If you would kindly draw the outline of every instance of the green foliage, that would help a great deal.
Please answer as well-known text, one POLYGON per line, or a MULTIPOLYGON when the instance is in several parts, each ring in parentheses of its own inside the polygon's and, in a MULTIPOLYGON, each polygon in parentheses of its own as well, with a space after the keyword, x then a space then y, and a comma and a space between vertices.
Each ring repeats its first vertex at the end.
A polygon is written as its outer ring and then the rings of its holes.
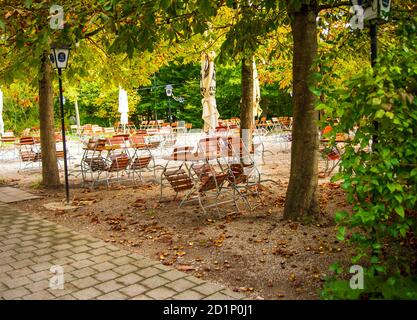
MULTIPOLYGON (((415 95, 417 88, 417 48, 416 33, 417 19, 409 19, 398 28, 397 40, 384 53, 374 70, 366 68, 357 75, 344 82, 343 86, 327 92, 328 100, 318 106, 332 119, 339 119, 338 124, 329 123, 335 128, 330 134, 334 140, 336 133, 350 134, 351 138, 345 147, 345 151, 341 163, 341 171, 334 179, 340 179, 352 208, 352 213, 341 212, 335 217, 340 226, 338 239, 347 239, 356 247, 356 254, 351 261, 368 266, 365 290, 361 292, 361 298, 417 298, 415 293, 417 269, 417 258, 415 254, 417 242, 417 152, 417 99, 415 95), (379 143, 369 146, 373 137, 377 137, 379 143)), ((329 282, 324 291, 324 298, 356 298, 346 291, 346 281, 336 280, 329 282)))

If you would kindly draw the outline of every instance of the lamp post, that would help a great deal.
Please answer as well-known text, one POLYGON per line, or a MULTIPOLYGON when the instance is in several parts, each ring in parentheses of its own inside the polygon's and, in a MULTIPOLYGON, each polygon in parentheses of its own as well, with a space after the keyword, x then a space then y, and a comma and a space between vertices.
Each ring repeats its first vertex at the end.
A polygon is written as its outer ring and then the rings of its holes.
POLYGON ((50 60, 53 66, 53 68, 58 70, 59 82, 59 99, 60 103, 61 123, 61 127, 64 158, 64 171, 65 177, 66 199, 66 203, 69 204, 69 193, 68 174, 67 157, 66 138, 65 131, 64 112, 64 108, 63 106, 64 102, 62 86, 62 69, 66 68, 68 64, 68 60, 70 52, 70 46, 63 46, 51 45, 50 60))
POLYGON ((169 121, 171 127, 172 125, 172 120, 171 103, 170 101, 172 96, 173 86, 169 84, 165 87, 167 98, 168 96, 168 101, 169 117, 169 121))

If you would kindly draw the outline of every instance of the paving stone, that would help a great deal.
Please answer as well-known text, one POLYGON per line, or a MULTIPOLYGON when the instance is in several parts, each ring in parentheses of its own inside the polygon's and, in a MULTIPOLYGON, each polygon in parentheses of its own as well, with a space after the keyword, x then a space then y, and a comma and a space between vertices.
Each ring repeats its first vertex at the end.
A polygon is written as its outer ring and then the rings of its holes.
POLYGON ((216 284, 209 283, 206 283, 202 284, 193 288, 193 290, 194 290, 207 296, 224 289, 224 287, 216 284))
POLYGON ((173 296, 177 293, 173 290, 165 287, 160 287, 158 288, 157 288, 147 292, 146 295, 157 300, 163 300, 169 298, 173 296))
POLYGON ((107 254, 101 254, 103 255, 95 256, 91 257, 91 260, 98 264, 99 263, 107 262, 108 261, 113 259, 113 257, 107 254))
POLYGON ((191 290, 187 290, 187 291, 182 292, 174 296, 173 297, 174 300, 200 300, 204 298, 205 296, 195 291, 191 290))
POLYGON ((73 241, 72 244, 74 246, 83 246, 87 244, 88 242, 88 241, 84 239, 79 239, 81 240, 73 241))
POLYGON ((133 263, 134 264, 140 268, 145 268, 157 264, 156 262, 149 259, 147 259, 140 255, 135 253, 128 256, 131 257, 135 260, 133 263))
POLYGON ((223 294, 219 292, 217 292, 203 299, 204 300, 231 300, 232 298, 223 294))
MULTIPOLYGON (((91 248, 85 245, 83 245, 81 246, 73 247, 71 250, 72 252, 77 253, 86 252, 91 250, 91 248)), ((89 252, 90 254, 92 253, 90 252, 89 252)))
POLYGON ((18 287, 20 288, 17 288, 0 293, 0 297, 5 298, 3 299, 9 300, 19 298, 21 298, 29 294, 31 294, 30 291, 23 287, 18 287))
POLYGON ((93 248, 98 248, 107 246, 106 245, 106 243, 101 241, 95 241, 97 242, 93 242, 87 243, 87 245, 93 248))
POLYGON ((159 276, 153 276, 155 277, 148 278, 142 281, 140 284, 144 285, 152 289, 163 285, 169 282, 170 281, 166 279, 159 276))
POLYGON ((192 276, 188 276, 184 278, 192 282, 197 284, 201 284, 205 283, 205 281, 199 278, 192 276))
POLYGON ((51 248, 54 249, 56 251, 69 249, 73 248, 73 246, 69 244, 65 243, 66 244, 62 244, 54 246, 51 248))
POLYGON ((31 252, 20 253, 13 256, 14 258, 14 259, 18 260, 22 260, 26 259, 31 258, 36 255, 35 254, 33 251, 31 252))
POLYGON ((36 292, 23 297, 23 300, 53 300, 55 297, 47 291, 38 291, 40 292, 36 292))
POLYGON ((41 255, 48 254, 53 252, 55 251, 51 248, 41 248, 43 249, 38 249, 32 252, 34 253, 34 254, 38 256, 41 255))
POLYGON ((117 291, 113 292, 111 292, 101 296, 97 297, 97 300, 126 300, 128 297, 125 295, 117 291))
POLYGON ((49 267, 47 270, 39 271, 35 273, 27 275, 28 278, 33 281, 37 281, 47 279, 49 279, 55 275, 49 271, 49 267))
POLYGON ((107 271, 97 273, 97 271, 96 270, 94 276, 97 280, 102 281, 107 281, 113 279, 114 279, 120 276, 119 274, 111 270, 107 270, 107 271))
POLYGON ((97 273, 97 271, 89 267, 87 267, 80 269, 76 269, 76 270, 71 272, 71 274, 77 278, 82 278, 87 277, 89 276, 97 273))
POLYGON ((25 268, 17 269, 13 269, 6 273, 12 278, 16 278, 29 275, 34 273, 34 271, 27 267, 23 267, 25 268))
POLYGON ((119 289, 124 287, 124 285, 114 280, 110 280, 110 281, 105 282, 95 286, 95 288, 105 293, 108 293, 119 289))
POLYGON ((0 274, 5 273, 8 271, 13 270, 13 268, 8 264, 4 264, 0 265, 0 274))
POLYGON ((196 286, 196 284, 185 279, 179 279, 164 285, 178 292, 181 292, 189 289, 195 286, 196 286))
POLYGON ((46 262, 48 262, 54 259, 54 258, 51 254, 47 254, 45 255, 37 256, 32 258, 33 261, 37 263, 46 262))
POLYGON ((74 254, 70 257, 73 257, 71 258, 77 261, 83 260, 87 259, 92 258, 92 255, 88 253, 84 252, 76 254, 74 254))
POLYGON ((44 262, 40 263, 37 263, 30 266, 28 267, 31 269, 36 272, 46 270, 50 271, 48 270, 51 268, 52 264, 49 262, 44 262))
POLYGON ((119 266, 128 264, 134 261, 135 260, 127 256, 122 256, 117 258, 116 258, 110 261, 113 263, 119 266))
POLYGON ((169 280, 173 281, 187 276, 187 274, 181 272, 176 270, 173 270, 159 274, 163 277, 169 280))
POLYGON ((82 300, 86 300, 93 299, 103 294, 102 293, 102 292, 92 287, 89 287, 89 288, 76 292, 75 291, 72 295, 76 298, 82 300))
POLYGON ((70 294, 66 294, 66 295, 60 297, 54 298, 57 300, 77 300, 77 298, 76 298, 70 294))
POLYGON ((123 265, 113 269, 113 271, 117 272, 118 274, 123 275, 137 271, 138 269, 135 265, 131 264, 126 264, 124 265, 123 265))
POLYGON ((113 251, 108 254, 114 257, 120 257, 124 256, 129 255, 129 252, 123 251, 119 249, 119 251, 113 251))
POLYGON ((147 267, 149 268, 141 269, 136 273, 146 278, 149 277, 151 277, 162 272, 158 269, 154 267, 147 267))
POLYGON ((125 275, 116 279, 116 281, 124 285, 125 286, 129 286, 129 285, 137 283, 143 279, 143 277, 138 275, 134 273, 130 273, 130 274, 125 275))
POLYGON ((16 269, 30 266, 35 264, 34 261, 33 261, 29 259, 23 259, 18 261, 9 263, 10 265, 11 266, 16 269))
POLYGON ((35 282, 27 285, 24 287, 32 292, 45 291, 49 288, 49 280, 42 280, 37 282, 35 282))
POLYGON ((91 266, 92 265, 96 263, 88 259, 83 259, 85 260, 81 260, 71 263, 70 265, 74 267, 75 269, 79 269, 91 266))
POLYGON ((53 256, 57 258, 68 257, 73 255, 75 253, 69 250, 59 250, 61 251, 57 251, 53 253, 52 252, 52 256, 53 256))
POLYGON ((233 291, 229 289, 225 289, 220 292, 235 299, 242 299, 246 297, 246 296, 240 293, 236 292, 233 291))
POLYGON ((89 253, 95 256, 106 254, 110 252, 112 252, 112 251, 104 247, 97 247, 99 248, 91 249, 90 249, 89 253))
POLYGON ((32 282, 33 281, 26 277, 12 278, 7 277, 7 278, 3 276, 2 278, 2 282, 10 289, 21 287, 27 284, 32 283, 32 282))
POLYGON ((119 290, 121 292, 126 295, 130 297, 135 297, 143 293, 148 290, 147 288, 139 284, 134 284, 127 287, 125 287, 119 290))
POLYGON ((91 266, 91 267, 98 271, 102 272, 107 270, 112 269, 116 267, 115 265, 109 262, 104 262, 94 265, 91 266))
POLYGON ((149 297, 144 294, 142 294, 137 296, 133 298, 131 299, 133 300, 154 300, 154 299, 149 297))
POLYGON ((82 278, 71 282, 73 285, 80 289, 82 289, 92 287, 100 283, 98 280, 90 276, 88 277, 82 278))

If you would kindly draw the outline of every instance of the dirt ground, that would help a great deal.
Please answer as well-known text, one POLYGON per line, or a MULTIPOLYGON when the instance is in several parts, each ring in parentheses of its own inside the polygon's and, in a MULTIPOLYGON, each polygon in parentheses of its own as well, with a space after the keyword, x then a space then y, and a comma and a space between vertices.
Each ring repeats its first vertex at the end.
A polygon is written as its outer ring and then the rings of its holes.
MULTIPOLYGON (((347 208, 344 195, 337 184, 330 183, 328 179, 320 179, 320 203, 322 210, 319 222, 308 225, 282 220, 283 207, 288 179, 288 166, 276 166, 269 163, 267 172, 275 174, 270 177, 279 184, 264 183, 261 194, 262 204, 250 212, 236 213, 226 205, 220 213, 213 211, 204 214, 197 204, 188 204, 178 209, 178 200, 173 200, 174 192, 164 192, 164 202, 159 199, 160 185, 149 182, 137 185, 126 185, 112 184, 110 188, 103 185, 91 190, 71 185, 71 196, 78 208, 67 211, 45 209, 44 204, 63 200, 64 190, 45 191, 38 187, 39 172, 4 177, 2 184, 17 184, 21 188, 43 197, 39 199, 12 204, 23 210, 78 231, 89 234, 161 262, 203 279, 221 283, 236 291, 243 292, 253 299, 318 299, 320 290, 331 263, 338 261, 348 261, 350 256, 349 249, 336 240, 337 227, 334 223, 334 212, 347 208)), ((251 204, 257 200, 252 197, 251 204)))

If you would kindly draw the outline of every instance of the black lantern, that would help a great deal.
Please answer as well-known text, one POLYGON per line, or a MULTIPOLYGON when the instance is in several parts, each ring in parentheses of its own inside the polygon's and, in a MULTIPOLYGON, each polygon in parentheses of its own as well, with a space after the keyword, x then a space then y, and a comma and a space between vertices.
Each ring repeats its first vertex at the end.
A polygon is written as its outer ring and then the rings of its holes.
POLYGON ((173 86, 169 84, 165 87, 167 98, 168 96, 168 102, 169 122, 171 127, 172 125, 172 119, 171 102, 170 100, 172 95, 173 90, 173 86))
POLYGON ((60 107, 61 119, 61 126, 62 138, 64 157, 64 167, 65 179, 66 199, 66 203, 69 204, 69 194, 68 171, 67 158, 66 137, 65 132, 64 109, 64 101, 62 85, 62 69, 67 68, 69 58, 70 50, 70 46, 62 46, 52 45, 50 53, 50 60, 52 64, 53 68, 58 70, 59 90, 60 107))
POLYGON ((54 69, 63 69, 67 68, 68 62, 69 61, 70 47, 68 46, 58 46, 54 44, 51 46, 50 55, 50 60, 52 64, 54 69))
POLYGON ((165 88, 166 92, 166 95, 169 97, 173 96, 172 95, 173 90, 173 86, 169 84, 168 85, 167 84, 165 88))

